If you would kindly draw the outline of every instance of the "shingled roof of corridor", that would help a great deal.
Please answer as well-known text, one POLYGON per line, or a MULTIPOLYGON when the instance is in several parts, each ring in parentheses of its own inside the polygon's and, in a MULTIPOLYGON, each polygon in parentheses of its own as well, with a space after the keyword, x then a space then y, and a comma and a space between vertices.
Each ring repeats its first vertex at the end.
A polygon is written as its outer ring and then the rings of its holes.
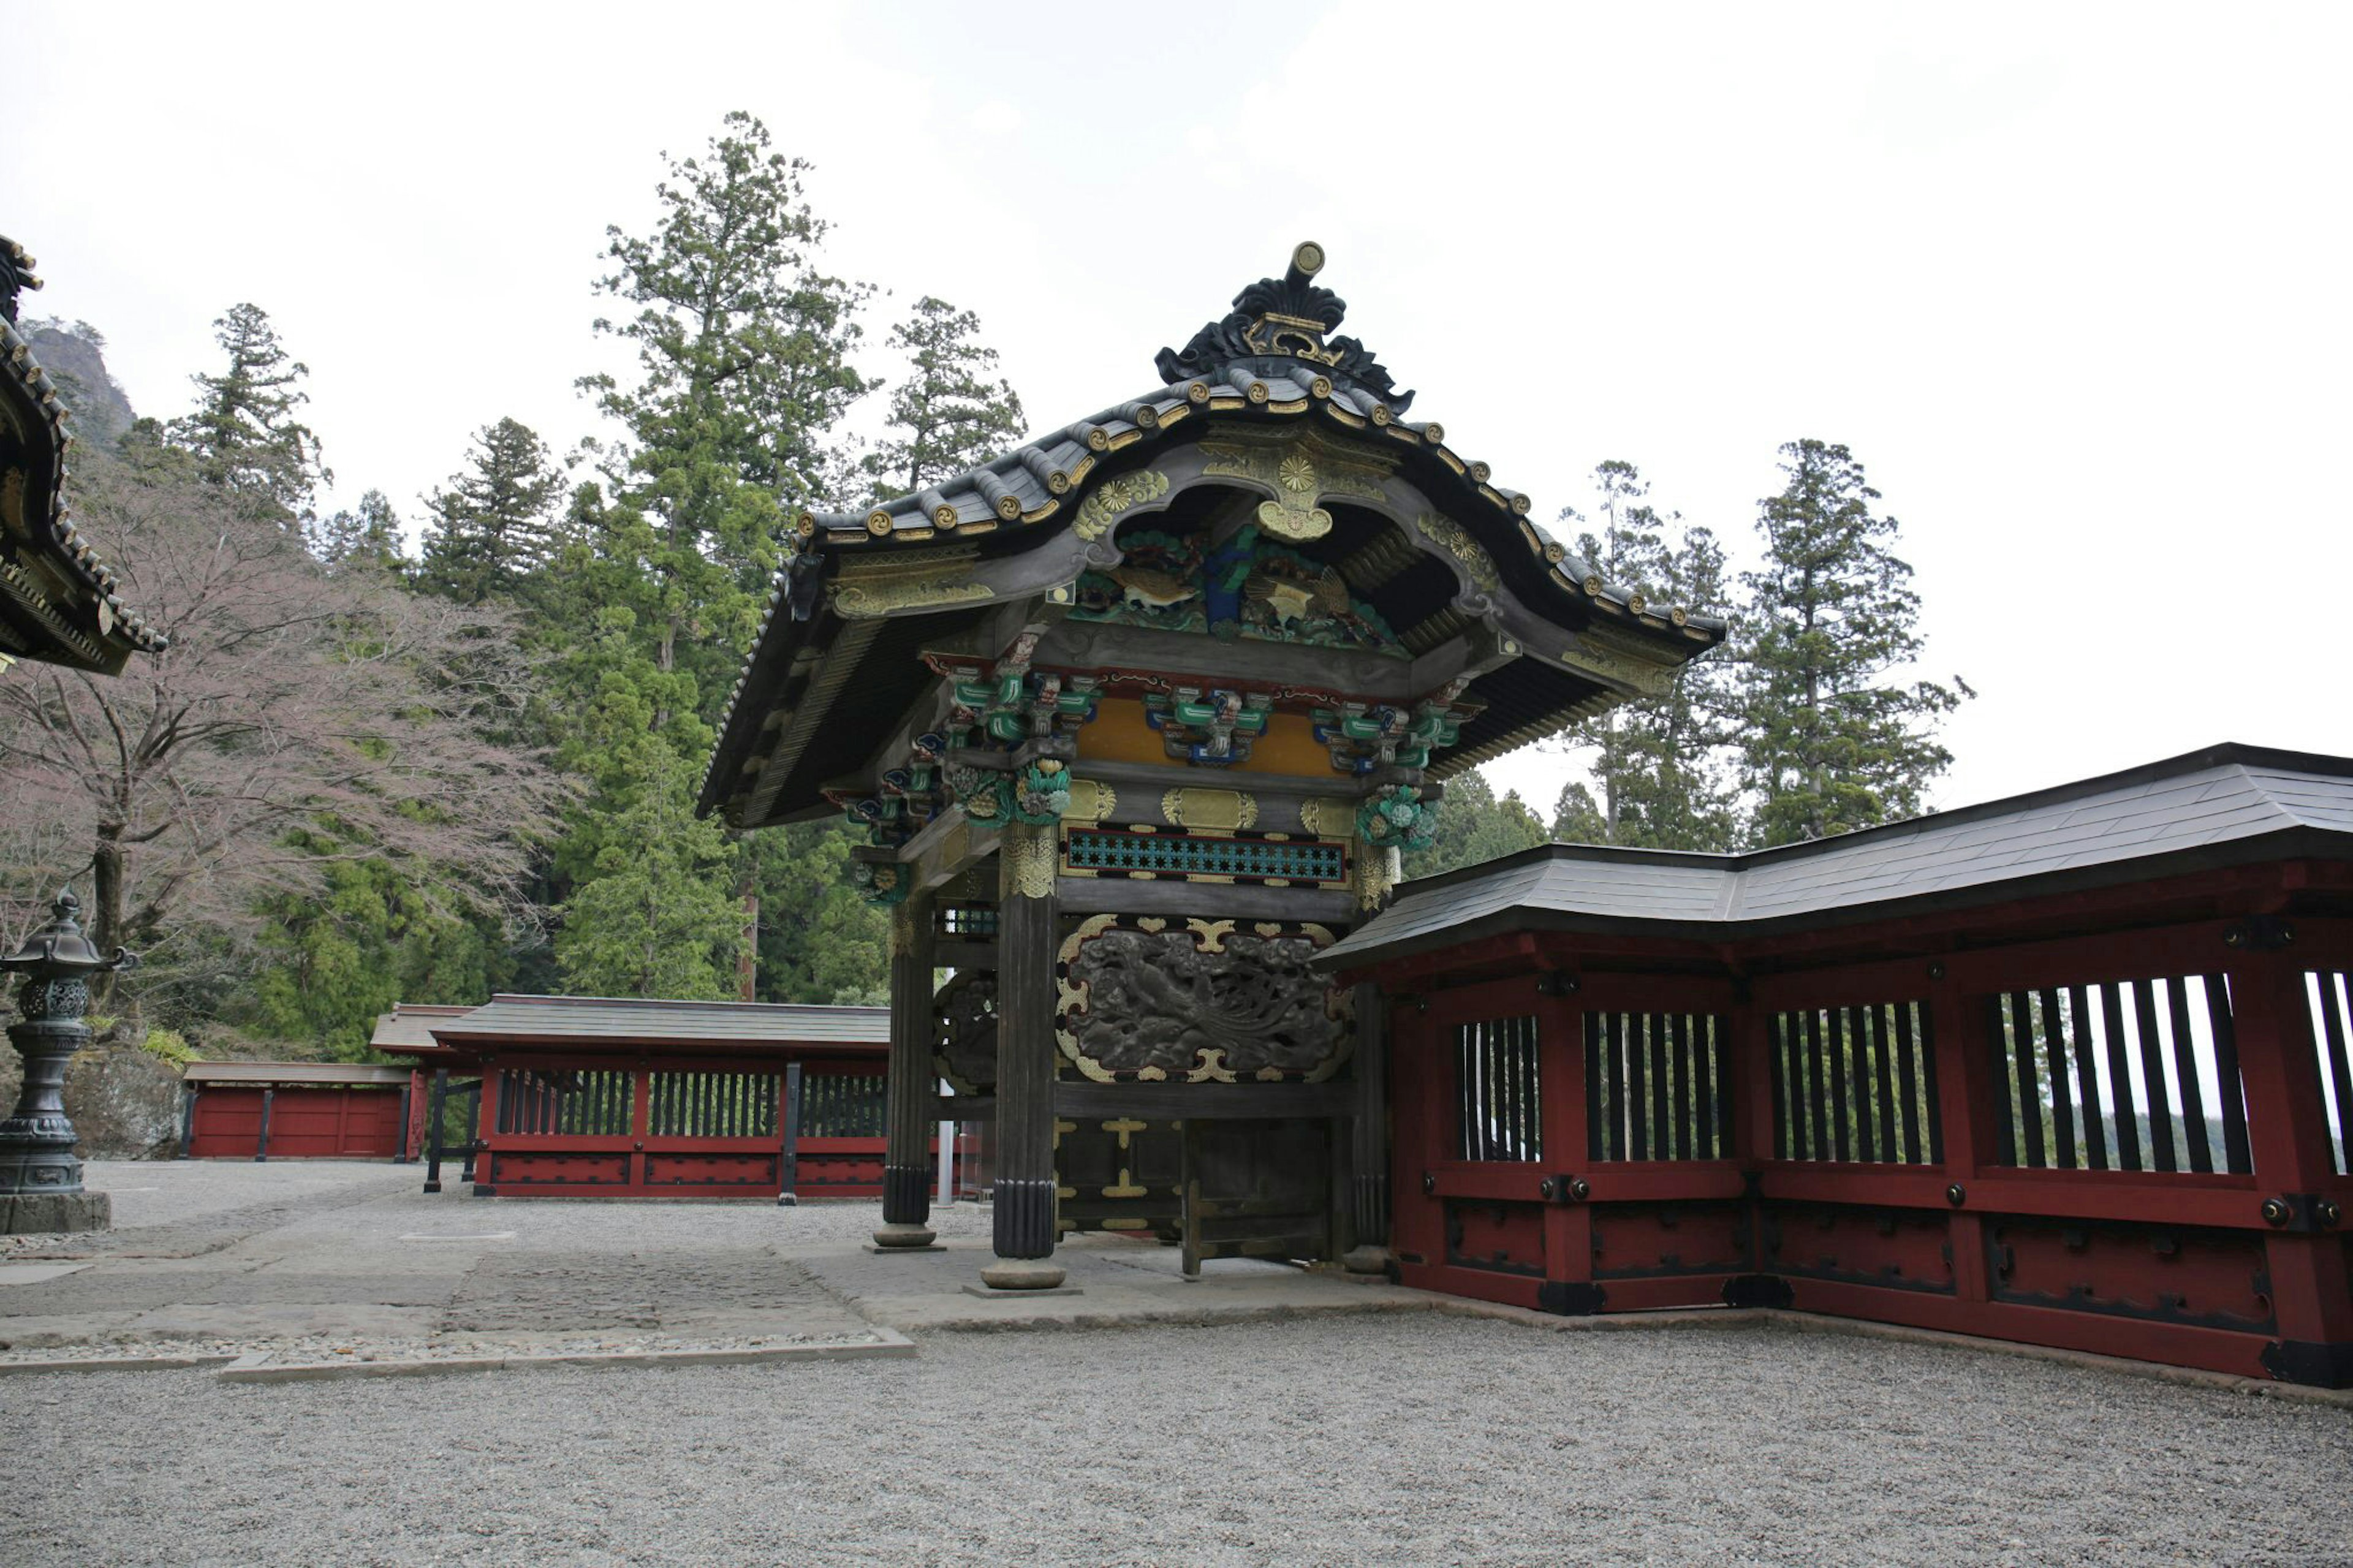
POLYGON ((1392 907, 1316 958, 1319 967, 1342 970, 1458 944, 1494 932, 1546 929, 1722 937, 1865 920, 2074 887, 2110 886, 2170 873, 2313 852, 2353 859, 2353 759, 2225 744, 2116 773, 1853 833, 1744 854, 1715 855, 1553 844, 1402 886, 1392 907))

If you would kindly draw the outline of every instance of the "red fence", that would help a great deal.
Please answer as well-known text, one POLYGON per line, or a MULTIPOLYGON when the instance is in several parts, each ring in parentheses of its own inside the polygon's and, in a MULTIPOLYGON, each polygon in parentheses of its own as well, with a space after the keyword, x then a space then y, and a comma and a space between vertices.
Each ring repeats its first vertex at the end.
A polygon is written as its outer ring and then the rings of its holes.
POLYGON ((789 1163, 797 1196, 879 1197, 883 1157, 883 1081, 879 1065, 813 1060, 802 1069, 794 1139, 786 1140, 787 1072, 780 1063, 665 1058, 658 1065, 503 1053, 484 1074, 475 1173, 477 1195, 776 1197, 784 1188, 789 1163))
MULTIPOLYGON (((2258 919, 2199 922, 1732 978, 1718 950, 1617 943, 1612 960, 1575 936, 1511 939, 1507 977, 1438 989, 1452 954, 1417 963, 1425 990, 1397 1004, 1394 1248, 1406 1283, 1559 1311, 1620 1310, 1726 1301, 1762 1303, 2299 1381, 2353 1384, 2353 1254, 2342 1212, 2353 1200, 2353 921, 2258 919)), ((1412 976, 1383 974, 1393 998, 1412 976)))

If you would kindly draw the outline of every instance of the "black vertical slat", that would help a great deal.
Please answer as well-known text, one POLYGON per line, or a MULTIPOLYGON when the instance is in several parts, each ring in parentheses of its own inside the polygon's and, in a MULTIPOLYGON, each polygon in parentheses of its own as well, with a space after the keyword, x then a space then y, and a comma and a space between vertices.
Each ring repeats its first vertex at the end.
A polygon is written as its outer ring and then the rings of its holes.
POLYGON ((2235 1023, 2224 975, 2208 974, 2203 983, 2215 1053, 2221 1112, 2225 1143, 2225 1169, 2233 1173, 2252 1173, 2252 1163, 2242 1079, 2235 1037, 2235 1023))
POLYGON ((2108 1143, 2104 1122, 2098 1080, 2098 1063, 2094 1048, 2090 1005, 2084 986, 2077 985, 2067 992, 2078 1102, 2082 1109, 2084 1142, 2091 1170, 2108 1170, 2108 1143))
POLYGON ((2139 1049, 2147 1094, 2150 1136, 2158 1171, 2170 1173, 2179 1169, 2174 1134, 2171 1100, 2163 1068, 2161 1042, 2152 982, 2143 979, 2131 982, 2139 1049))
POLYGON ((1993 1083, 1994 1112, 1998 1161, 2014 1165, 2022 1162, 2012 1098, 2013 1070, 2007 1065, 2009 1055, 2006 1046, 2007 998, 1996 994, 1987 998, 1989 1056, 2003 1064, 1999 1079, 1993 1083))
POLYGON ((1846 1015, 1852 1083, 1853 1114, 1853 1153, 1858 1162, 1876 1163, 1884 1160, 1879 1135, 1880 1103, 1875 1095, 1882 1069, 1877 1055, 1878 1042, 1874 1026, 1877 1007, 1867 1005, 1847 1009, 1846 1015))
POLYGON ((2017 1092, 2018 1121, 2026 1156, 2021 1163, 2038 1169, 2049 1163, 2041 1112, 2041 1090, 2034 1050, 2034 1031, 2030 994, 2020 991, 2010 995, 2013 1073, 2017 1092))
POLYGON ((1894 1063, 1894 1041, 1887 1007, 1874 1004, 1862 1011, 1873 1065, 1876 1102, 1876 1160, 1884 1163, 1900 1163, 1903 1157, 1897 1140, 1896 1079, 1894 1063))
POLYGON ((2064 1021, 2056 988, 2045 988, 2038 995, 2053 1115, 2054 1163, 2059 1168, 2073 1169, 2077 1167, 2077 1143, 2064 1021))
POLYGON ((1773 1016, 1768 1048, 1768 1091, 1771 1099, 1777 1157, 1785 1160, 1795 1158, 1788 1086, 1789 1079, 1788 1038, 1790 1019, 1786 1012, 1773 1016))
POLYGON ((1600 1053, 1599 1016, 1588 1009, 1581 1014, 1588 1159, 1598 1161, 1610 1159, 1604 1131, 1600 1053))
POLYGON ((1511 1041, 1511 1019, 1490 1019, 1479 1053, 1487 1058, 1486 1082, 1494 1085, 1494 1113, 1486 1121, 1495 1138, 1486 1155, 1493 1161, 1509 1161, 1514 1132, 1520 1123, 1520 1085, 1512 1082, 1510 1056, 1506 1047, 1511 1041))
POLYGON ((1529 1087, 1529 1134, 1525 1159, 1541 1160, 1544 1149, 1542 1061, 1538 1019, 1533 1015, 1526 1015, 1521 1020, 1522 1053, 1529 1087))
POLYGON ((1809 1007, 1803 1015, 1806 1046, 1809 1112, 1809 1159, 1826 1160, 1832 1158, 1833 1144, 1831 1141, 1828 1105, 1827 1063, 1823 1044, 1825 1016, 1820 1010, 1809 1007))
POLYGON ((2337 1170, 2340 1175, 2353 1171, 2353 1031, 2348 1031, 2348 1017, 2353 1017, 2353 982, 2345 972, 2320 972, 2317 975, 2319 998, 2338 1123, 2337 1170))
POLYGON ((1620 1051, 1622 1033, 1617 1013, 1601 1015, 1606 1103, 1609 1158, 1620 1161, 1627 1157, 1628 1136, 1623 1111, 1624 1066, 1620 1051))
POLYGON ((1668 1111, 1668 1136, 1665 1146, 1669 1159, 1689 1160, 1692 1143, 1690 1032, 1688 1015, 1677 1013, 1663 1016, 1667 1037, 1667 1052, 1672 1078, 1668 1111))
POLYGON ((1691 1015, 1679 1013, 1671 1017, 1678 1082, 1674 1107, 1675 1158, 1683 1161, 1700 1157, 1698 1148, 1699 1101, 1695 1090, 1696 1077, 1694 1041, 1694 1020, 1691 1015))
POLYGON ((1642 1032, 1650 1040, 1650 1156, 1658 1162, 1675 1158, 1675 1044, 1666 1029, 1666 1014, 1651 1013, 1642 1017, 1642 1032))
POLYGON ((1534 1102, 1535 1086, 1528 1069, 1530 1064, 1525 1047, 1527 1019, 1516 1017, 1508 1021, 1506 1037, 1514 1081, 1516 1110, 1514 1142, 1509 1157, 1517 1160, 1528 1159, 1536 1116, 1534 1102))
POLYGON ((1474 1081, 1470 1045, 1473 1025, 1458 1025, 1456 1039, 1458 1148, 1460 1157, 1466 1160, 1476 1159, 1476 1121, 1471 1108, 1471 1097, 1474 1081))
POLYGON ((2191 1171, 2209 1173, 2213 1170, 2211 1145, 2197 1066, 2197 1054, 2190 1030, 2186 978, 2175 975, 2167 981, 2169 1017, 2173 1037, 2173 1050, 2182 1094, 2183 1125, 2189 1146, 2191 1171))
POLYGON ((1650 1159, 1649 1103, 1647 1042, 1641 1015, 1623 1014, 1620 1016, 1621 1027, 1626 1031, 1626 1058, 1628 1079, 1628 1110, 1630 1117, 1630 1158, 1638 1161, 1650 1159))
POLYGON ((1708 1156, 1718 1159, 1732 1156, 1732 1109, 1727 1102, 1732 1094, 1732 1080, 1723 1068, 1723 1058, 1716 1053, 1725 1050, 1725 1018, 1716 1013, 1705 1013, 1709 1042, 1700 1049, 1706 1053, 1706 1075, 1702 1079, 1708 1096, 1708 1156))
POLYGON ((2124 1026, 2125 1013, 2119 984, 2111 982, 2094 988, 2099 1001, 2099 1011, 2111 1093, 2116 1105, 2115 1118, 2116 1169, 2131 1171, 2146 1170, 2137 1110, 2133 1098, 2124 1026))
POLYGON ((1922 1111, 1919 1096, 1919 1077, 1910 1024, 1911 1003, 1894 1003, 1885 1022, 1889 1047, 1895 1059, 1900 1134, 1903 1141, 1902 1159, 1913 1164, 1925 1162, 1925 1142, 1922 1136, 1922 1111))
POLYGON ((1828 1009, 1823 1012, 1824 1068, 1830 1089, 1832 1157, 1840 1163, 1848 1163, 1853 1155, 1850 1095, 1852 1074, 1851 1063, 1852 1042, 1849 1037, 1852 1009, 1828 1009))

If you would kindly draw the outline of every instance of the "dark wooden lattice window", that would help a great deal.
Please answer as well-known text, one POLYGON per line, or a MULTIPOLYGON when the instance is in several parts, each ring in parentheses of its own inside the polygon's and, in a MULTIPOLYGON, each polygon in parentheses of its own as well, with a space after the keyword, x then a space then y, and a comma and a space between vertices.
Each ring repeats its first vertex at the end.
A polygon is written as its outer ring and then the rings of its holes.
POLYGON ((846 1075, 804 1076, 801 1087, 798 1136, 822 1138, 869 1138, 885 1135, 886 1111, 885 1079, 878 1075, 846 1075))
POLYGON ((779 1076, 773 1073, 739 1073, 700 1071, 662 1071, 650 1074, 649 1134, 662 1137, 775 1137, 779 1076))
POLYGON ((2007 993, 1988 1000, 1989 1037, 2001 1062, 1993 1084, 1997 1156, 2007 1163, 2031 1168, 2248 1173, 2252 1169, 2232 1009, 2223 977, 2191 975, 2007 993))
POLYGON ((2312 1033, 2320 1063, 2327 1124, 2331 1133, 2336 1173, 2342 1174, 2353 1173, 2353 974, 2341 971, 2306 972, 2307 998, 2314 1022, 2312 1033))
POLYGON ((1908 1001, 1782 1012, 1772 1018, 1769 1072, 1778 1157, 1782 1159, 1919 1164, 1939 1163, 1943 1158, 1938 1099, 1927 1008, 1920 1002, 1908 1001))
POLYGON ((506 1069, 500 1074, 497 1101, 497 1131, 520 1135, 628 1136, 632 1131, 634 1077, 628 1071, 542 1072, 506 1069))
POLYGON ((1459 1141, 1459 1158, 1468 1161, 1535 1161, 1542 1157, 1540 1078, 1537 1021, 1534 1016, 1519 1016, 1461 1024, 1456 1032, 1459 1141))
POLYGON ((1706 1014, 1588 1012, 1584 1020, 1588 1151, 1594 1160, 1684 1160, 1722 1158, 1729 1154, 1729 1089, 1722 1047, 1727 1036, 1719 1018, 1706 1014))

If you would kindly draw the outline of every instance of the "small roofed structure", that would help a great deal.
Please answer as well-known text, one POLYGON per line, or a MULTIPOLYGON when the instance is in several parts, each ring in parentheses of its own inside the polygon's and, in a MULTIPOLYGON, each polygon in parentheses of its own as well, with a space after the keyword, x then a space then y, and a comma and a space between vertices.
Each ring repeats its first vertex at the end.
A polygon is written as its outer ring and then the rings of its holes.
POLYGON ((2229 744, 2011 799, 1749 855, 1682 855, 1557 845, 1402 886, 1393 906, 1314 960, 1335 979, 1376 988, 1395 1027, 1393 1254, 1404 1283, 1569 1314, 1720 1304, 1795 1309, 2340 1387, 2353 1383, 2353 760, 2229 744))
POLYGON ((184 1068, 183 1159, 343 1158, 403 1160, 411 1154, 410 1130, 419 1106, 417 1073, 411 1068, 338 1062, 195 1061, 184 1068))
POLYGON ((19 292, 41 287, 33 258, 16 242, 0 236, 0 669, 11 659, 40 661, 107 674, 119 673, 134 652, 161 652, 167 640, 119 597, 115 576, 75 530, 66 499, 67 457, 73 439, 58 391, 16 328, 19 292))
MULTIPOLYGON (((454 1078, 473 1079, 463 1142, 476 1195, 739 1197, 875 1196, 881 1189, 882 1061, 888 1040, 888 1009, 877 1007, 499 994, 476 1008, 405 1005, 380 1017, 372 1044, 386 1053, 407 1056, 434 1076, 427 1124, 440 1129, 454 1078)), ((426 1190, 438 1190, 438 1157, 426 1190)))

